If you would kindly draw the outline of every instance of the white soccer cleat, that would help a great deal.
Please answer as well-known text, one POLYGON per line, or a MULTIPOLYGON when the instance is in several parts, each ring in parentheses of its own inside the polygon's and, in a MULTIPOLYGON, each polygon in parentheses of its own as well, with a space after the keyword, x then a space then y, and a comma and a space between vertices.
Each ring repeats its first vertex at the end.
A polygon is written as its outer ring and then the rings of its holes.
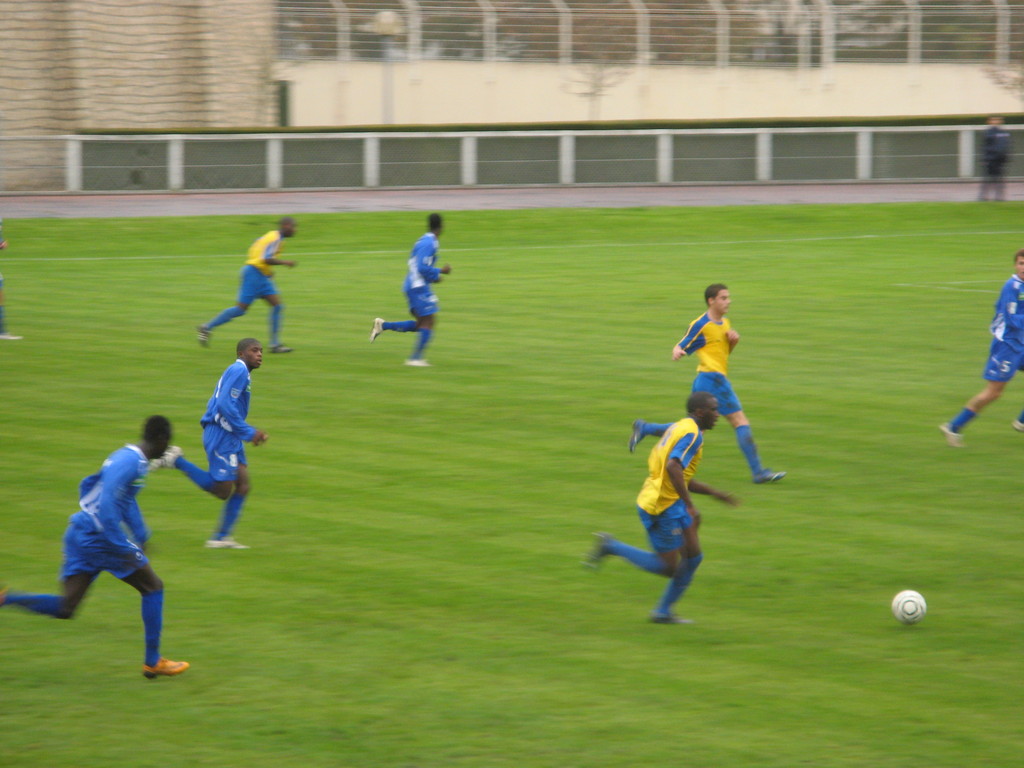
POLYGON ((150 471, 166 468, 173 468, 176 460, 183 455, 182 449, 177 446, 169 446, 165 453, 159 457, 150 461, 149 466, 150 471))
POLYGON ((1024 432, 1024 422, 1015 419, 1011 423, 1012 428, 1019 432, 1024 432))
POLYGON ((234 538, 229 536, 221 539, 210 539, 205 542, 205 547, 209 548, 230 549, 249 549, 250 547, 240 543, 233 539, 234 538))
POLYGON ((962 435, 952 430, 947 423, 938 426, 941 432, 945 435, 947 443, 950 447, 960 448, 964 447, 964 440, 962 435))
POLYGON ((430 363, 423 359, 418 359, 415 358, 406 360, 404 364, 408 366, 417 367, 431 367, 430 363))
POLYGON ((383 327, 384 319, 379 317, 374 320, 372 329, 369 335, 369 340, 371 343, 384 331, 383 327))
POLYGON ((8 333, 2 333, 0 336, 0 340, 20 340, 24 337, 15 335, 8 333))

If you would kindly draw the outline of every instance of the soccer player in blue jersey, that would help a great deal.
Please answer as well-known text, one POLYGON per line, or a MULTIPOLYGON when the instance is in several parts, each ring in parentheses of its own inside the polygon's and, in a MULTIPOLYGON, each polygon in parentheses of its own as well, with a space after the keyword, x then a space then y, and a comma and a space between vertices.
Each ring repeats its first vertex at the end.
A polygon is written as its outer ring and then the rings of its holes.
POLYGON ((190 668, 187 662, 171 661, 160 656, 164 587, 143 550, 150 536, 137 501, 152 460, 165 453, 171 437, 171 423, 163 416, 152 416, 144 424, 141 442, 127 445, 111 454, 104 462, 100 471, 85 478, 80 485, 80 510, 72 515, 63 540, 62 595, 21 593, 0 591, 0 606, 15 606, 60 619, 71 619, 93 582, 105 570, 135 588, 141 595, 145 643, 143 674, 148 678, 177 675, 190 668))
MULTIPOLYGON (((23 337, 11 334, 7 331, 5 323, 3 284, 3 275, 0 273, 0 340, 19 340, 23 337)), ((7 243, 2 234, 2 219, 0 219, 0 250, 6 249, 7 243)))
POLYGON ((225 502, 218 528, 205 544, 208 548, 229 549, 246 549, 250 547, 236 541, 231 534, 243 508, 250 486, 244 441, 258 447, 269 439, 267 433, 246 423, 251 394, 251 372, 261 366, 263 350, 261 343, 252 337, 240 340, 236 346, 237 359, 222 374, 200 422, 204 428, 203 443, 209 460, 209 470, 204 470, 183 457, 180 447, 173 446, 154 463, 154 468, 173 467, 183 472, 200 488, 225 502))
MULTIPOLYGON (((962 430, 985 407, 999 398, 1006 386, 1018 370, 1024 368, 1024 249, 1017 251, 1014 257, 1014 273, 1004 284, 995 305, 995 313, 990 328, 993 339, 990 346, 989 357, 982 376, 986 383, 984 389, 968 401, 963 409, 949 422, 939 427, 951 447, 964 447, 962 430)), ((1014 429, 1024 432, 1024 412, 1011 423, 1014 429)))
POLYGON ((270 352, 275 353, 288 353, 294 350, 280 343, 279 335, 284 308, 272 278, 274 273, 272 267, 282 265, 291 268, 297 266, 297 262, 278 258, 284 239, 294 237, 297 225, 292 217, 283 217, 278 223, 278 228, 261 236, 249 248, 246 263, 241 272, 240 287, 237 304, 224 310, 210 321, 197 327, 198 340, 203 347, 208 345, 212 329, 244 314, 255 299, 262 298, 270 305, 270 352))
POLYGON ((596 534, 598 541, 584 563, 596 568, 606 555, 618 556, 651 573, 668 578, 669 582, 650 618, 651 622, 663 624, 688 624, 692 621, 674 615, 672 608, 685 592, 703 559, 698 533, 701 517, 690 494, 705 494, 734 506, 739 503, 736 497, 693 479, 703 455, 703 432, 713 428, 719 416, 718 403, 714 396, 704 391, 692 392, 687 402, 688 417, 674 423, 657 424, 644 422, 643 433, 662 437, 649 454, 648 465, 649 474, 637 498, 638 513, 654 552, 627 545, 604 533, 596 534))
POLYGON ((439 306, 430 284, 441 282, 442 275, 451 274, 451 266, 436 267, 439 244, 438 240, 443 228, 442 216, 433 212, 428 218, 428 232, 418 239, 414 245, 408 263, 408 272, 403 285, 410 312, 416 320, 388 322, 379 317, 374 320, 369 339, 371 343, 384 331, 408 332, 417 331, 418 336, 414 351, 405 364, 411 366, 426 367, 430 364, 423 358, 425 350, 431 339, 439 306))
MULTIPOLYGON (((718 400, 720 412, 734 428, 739 446, 749 465, 754 483, 770 483, 780 481, 787 473, 774 471, 762 465, 749 422, 727 376, 729 357, 741 338, 726 316, 731 304, 729 289, 723 284, 712 284, 705 289, 706 312, 691 323, 685 336, 672 350, 672 359, 677 360, 694 354, 698 355, 697 375, 692 386, 692 391, 704 391, 713 394, 718 400)), ((631 452, 643 435, 643 421, 635 423, 629 447, 631 452)))

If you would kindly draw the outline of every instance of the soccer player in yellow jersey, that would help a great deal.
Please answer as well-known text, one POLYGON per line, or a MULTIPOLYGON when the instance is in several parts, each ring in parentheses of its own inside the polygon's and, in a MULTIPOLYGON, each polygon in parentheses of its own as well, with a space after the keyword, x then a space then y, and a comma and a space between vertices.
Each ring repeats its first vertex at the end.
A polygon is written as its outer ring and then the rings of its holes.
POLYGON ((608 555, 618 556, 651 573, 669 578, 669 582, 658 604, 650 616, 651 622, 663 624, 686 624, 692 622, 672 614, 672 608, 686 590, 703 558, 698 535, 701 517, 690 494, 706 494, 734 506, 739 502, 732 495, 695 480, 694 476, 702 459, 703 431, 713 428, 719 416, 717 399, 709 393, 699 391, 691 394, 687 402, 688 416, 678 422, 665 424, 647 423, 647 433, 662 436, 651 451, 648 461, 649 474, 637 498, 638 513, 654 552, 623 544, 606 533, 598 533, 596 545, 585 563, 595 568, 608 555))
MULTIPOLYGON (((707 311, 691 323, 685 336, 672 350, 672 359, 677 360, 694 354, 698 355, 697 375, 692 386, 692 392, 703 391, 713 394, 719 402, 720 412, 734 428, 739 446, 749 465, 754 483, 772 483, 780 480, 787 474, 763 467, 752 436, 750 424, 727 377, 729 356, 741 339, 726 316, 732 300, 725 284, 712 284, 705 289, 707 311)), ((644 422, 636 421, 630 443, 631 452, 644 435, 644 422)))
POLYGON ((273 353, 288 353, 294 350, 280 343, 279 336, 284 306, 281 302, 272 279, 274 266, 282 265, 291 268, 297 265, 297 261, 277 259, 284 239, 294 236, 297 225, 293 217, 283 217, 278 223, 278 228, 267 233, 255 241, 249 248, 246 264, 242 269, 240 277, 240 288, 237 304, 226 309, 210 321, 197 327, 198 341, 203 346, 207 347, 212 329, 246 313, 247 309, 256 298, 263 298, 270 306, 270 342, 269 351, 273 353))

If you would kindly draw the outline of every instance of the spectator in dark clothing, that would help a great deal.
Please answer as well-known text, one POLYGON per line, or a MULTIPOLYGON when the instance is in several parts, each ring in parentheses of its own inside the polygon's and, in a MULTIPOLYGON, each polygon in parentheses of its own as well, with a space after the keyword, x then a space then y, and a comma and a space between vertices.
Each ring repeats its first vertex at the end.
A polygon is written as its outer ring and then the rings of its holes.
POLYGON ((1011 147, 1011 138, 1010 134, 1003 125, 1003 119, 997 116, 993 116, 988 119, 988 128, 984 131, 982 159, 984 166, 984 175, 979 193, 979 201, 989 200, 1000 201, 1005 200, 1004 168, 1009 158, 1011 147))

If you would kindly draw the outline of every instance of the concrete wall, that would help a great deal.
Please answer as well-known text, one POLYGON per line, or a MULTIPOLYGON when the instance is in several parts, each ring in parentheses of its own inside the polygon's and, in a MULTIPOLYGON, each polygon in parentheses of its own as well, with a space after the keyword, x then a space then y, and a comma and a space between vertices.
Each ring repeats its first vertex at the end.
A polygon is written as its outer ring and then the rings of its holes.
MULTIPOLYGON (((468 123, 603 120, 862 116, 959 114, 1020 111, 1021 105, 1011 94, 994 85, 979 65, 931 64, 914 66, 898 64, 838 64, 830 71, 769 68, 652 67, 616 72, 618 82, 597 100, 578 95, 587 88, 588 74, 579 68, 545 64, 458 62, 393 62, 395 124, 468 123)), ((275 67, 276 78, 291 82, 291 124, 298 126, 338 126, 382 123, 382 64, 373 62, 278 62, 275 67)))
MULTIPOLYGON (((272 76, 274 8, 270 0, 0 0, 0 138, 62 134, 100 128, 165 129, 176 127, 265 127, 276 123, 276 100, 272 76)), ((50 189, 60 186, 65 147, 60 141, 0 141, 0 184, 3 188, 50 189)))
POLYGON ((137 128, 271 126, 277 115, 271 73, 274 14, 271 0, 0 0, 0 135, 32 135, 111 127, 137 128))

